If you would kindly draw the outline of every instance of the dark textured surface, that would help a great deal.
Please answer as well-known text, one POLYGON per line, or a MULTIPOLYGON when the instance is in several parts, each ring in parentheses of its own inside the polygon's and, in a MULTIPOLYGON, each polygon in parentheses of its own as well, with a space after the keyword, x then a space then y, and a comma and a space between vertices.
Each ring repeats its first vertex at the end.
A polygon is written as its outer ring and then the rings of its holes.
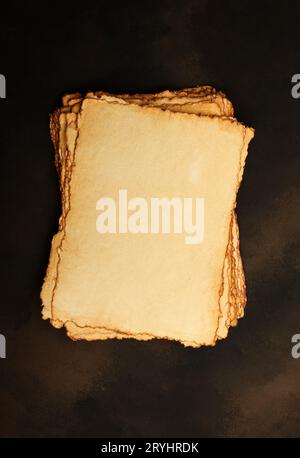
POLYGON ((1 293, 0 332, 7 337, 7 360, 0 360, 0 436, 170 436, 300 436, 300 360, 293 360, 290 355, 292 335, 300 332, 299 295, 299 193, 300 101, 291 98, 291 75, 300 72, 299 2, 282 2, 281 7, 270 1, 170 1, 149 2, 82 2, 81 7, 64 2, 56 9, 44 2, 1 5, 0 44, 0 72, 7 77, 7 99, 0 102, 1 206, 1 293), (133 341, 73 342, 40 318, 39 292, 47 264, 51 238, 56 229, 60 209, 58 185, 48 127, 48 113, 58 104, 63 93, 91 89, 113 91, 155 91, 166 88, 172 89, 208 83, 224 91, 233 102, 238 118, 256 129, 255 139, 251 144, 243 183, 238 198, 238 213, 241 236, 241 248, 246 272, 248 301, 245 317, 216 348, 186 349, 178 344, 165 341, 142 343, 133 341))

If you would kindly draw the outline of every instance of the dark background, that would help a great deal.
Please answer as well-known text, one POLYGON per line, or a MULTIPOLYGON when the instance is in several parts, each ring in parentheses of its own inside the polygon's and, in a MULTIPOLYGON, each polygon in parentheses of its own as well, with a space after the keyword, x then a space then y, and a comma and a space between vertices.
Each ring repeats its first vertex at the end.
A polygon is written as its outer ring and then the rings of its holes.
POLYGON ((0 332, 7 338, 7 359, 0 360, 0 436, 92 436, 96 437, 259 436, 300 436, 300 361, 291 358, 291 335, 300 332, 299 296, 299 191, 300 101, 291 97, 291 76, 300 72, 299 2, 243 1, 183 1, 133 1, 62 2, 56 7, 54 3, 11 2, 1 3, 0 32, 0 70, 7 78, 7 100, 0 100, 1 232, 1 291, 0 332), (210 84, 225 92, 233 103, 238 118, 256 129, 255 139, 251 144, 243 182, 238 197, 238 211, 242 254, 246 273, 248 300, 245 317, 226 339, 213 348, 187 349, 179 344, 161 340, 143 343, 134 341, 73 342, 67 338, 64 330, 57 330, 41 319, 39 293, 48 260, 51 238, 56 230, 60 209, 58 183, 48 125, 48 114, 59 104, 61 94, 91 89, 118 92, 158 91, 166 88, 174 89, 201 84, 210 84))

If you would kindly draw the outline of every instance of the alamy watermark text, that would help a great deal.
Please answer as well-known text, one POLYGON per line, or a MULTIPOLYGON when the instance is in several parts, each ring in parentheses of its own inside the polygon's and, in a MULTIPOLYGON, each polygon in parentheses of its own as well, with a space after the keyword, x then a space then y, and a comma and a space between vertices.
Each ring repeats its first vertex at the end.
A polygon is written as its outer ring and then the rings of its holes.
POLYGON ((151 197, 149 200, 141 197, 135 197, 128 199, 127 189, 120 189, 118 195, 118 203, 112 197, 103 197, 98 200, 96 204, 96 208, 100 213, 96 220, 96 229, 99 234, 123 234, 127 233, 136 234, 171 234, 185 234, 184 240, 185 244, 192 245, 200 244, 204 238, 204 198, 178 197, 167 198, 165 197, 151 197))

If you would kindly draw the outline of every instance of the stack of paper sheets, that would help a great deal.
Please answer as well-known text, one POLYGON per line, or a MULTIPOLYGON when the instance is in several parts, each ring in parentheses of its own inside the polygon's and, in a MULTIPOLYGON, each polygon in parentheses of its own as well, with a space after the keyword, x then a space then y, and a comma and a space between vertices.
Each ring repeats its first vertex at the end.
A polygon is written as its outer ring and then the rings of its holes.
POLYGON ((63 106, 51 116, 51 134, 55 148, 62 200, 62 211, 58 232, 53 238, 48 269, 42 290, 43 318, 49 319, 56 328, 64 326, 72 339, 134 338, 140 340, 159 338, 176 340, 187 346, 214 345, 217 340, 227 336, 229 327, 237 325, 237 320, 243 316, 246 299, 245 281, 239 247, 239 232, 235 211, 237 194, 243 174, 248 144, 254 134, 253 129, 246 127, 235 119, 232 105, 223 94, 208 86, 165 92, 155 94, 113 95, 101 92, 69 95, 63 98, 63 106), (135 213, 142 198, 150 204, 152 198, 164 199, 168 202, 189 200, 202 202, 202 235, 200 243, 186 243, 187 234, 174 230, 167 231, 146 229, 147 219, 138 226, 135 213), (118 213, 116 225, 108 225, 107 233, 97 231, 97 221, 104 207, 98 203, 101 198, 111 198, 119 209, 120 192, 126 192, 128 200, 133 199, 126 211, 127 217, 135 217, 135 231, 130 231, 118 213))

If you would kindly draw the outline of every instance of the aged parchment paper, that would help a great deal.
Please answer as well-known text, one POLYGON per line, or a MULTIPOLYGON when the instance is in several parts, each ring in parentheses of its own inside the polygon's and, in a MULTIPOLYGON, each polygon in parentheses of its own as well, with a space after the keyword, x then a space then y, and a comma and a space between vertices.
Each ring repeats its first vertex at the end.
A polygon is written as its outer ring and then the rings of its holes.
POLYGON ((62 214, 59 233, 53 239, 48 271, 42 291, 43 317, 57 327, 65 326, 70 337, 76 339, 105 339, 109 337, 147 339, 155 337, 173 339, 191 346, 214 345, 217 339, 226 337, 229 327, 235 325, 243 313, 246 300, 244 275, 239 249, 238 227, 235 212, 236 196, 242 177, 249 142, 253 136, 253 129, 247 128, 233 118, 233 107, 223 94, 207 86, 174 92, 166 91, 158 94, 113 96, 102 92, 88 94, 83 98, 79 93, 64 97, 62 109, 56 111, 51 118, 51 132, 56 151, 56 162, 60 177, 62 197, 62 214), (95 203, 102 194, 116 197, 117 190, 126 187, 133 196, 203 196, 206 204, 205 223, 205 239, 201 245, 187 246, 177 234, 146 234, 107 234, 100 236, 95 229, 95 203))

